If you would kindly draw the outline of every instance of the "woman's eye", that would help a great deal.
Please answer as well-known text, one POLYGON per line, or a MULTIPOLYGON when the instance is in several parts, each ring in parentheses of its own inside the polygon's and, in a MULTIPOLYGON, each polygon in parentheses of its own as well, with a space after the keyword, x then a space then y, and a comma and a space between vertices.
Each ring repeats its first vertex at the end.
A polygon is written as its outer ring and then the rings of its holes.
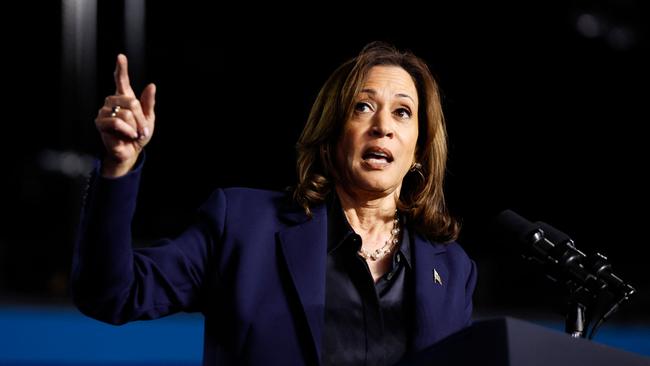
POLYGON ((399 117, 403 119, 407 119, 411 117, 412 114, 411 114, 410 110, 409 110, 405 108, 400 108, 395 111, 395 112, 399 117))
POLYGON ((364 113, 366 112, 370 112, 372 109, 370 105, 368 103, 364 102, 360 102, 355 105, 355 111, 364 113))

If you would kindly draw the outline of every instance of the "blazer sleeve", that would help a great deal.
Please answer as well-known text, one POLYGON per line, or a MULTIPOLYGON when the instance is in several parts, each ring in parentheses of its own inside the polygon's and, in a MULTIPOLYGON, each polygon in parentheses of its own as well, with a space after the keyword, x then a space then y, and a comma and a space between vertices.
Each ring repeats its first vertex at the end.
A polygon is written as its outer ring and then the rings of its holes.
POLYGON ((131 224, 136 206, 136 200, 144 157, 140 159, 134 170, 122 177, 114 179, 101 177, 98 163, 90 177, 81 217, 73 258, 71 281, 73 300, 81 312, 96 319, 113 324, 122 324, 132 320, 157 318, 179 311, 199 311, 204 278, 212 252, 222 233, 225 216, 225 199, 222 191, 216 191, 199 212, 199 219, 174 240, 165 239, 148 248, 132 249, 131 224))

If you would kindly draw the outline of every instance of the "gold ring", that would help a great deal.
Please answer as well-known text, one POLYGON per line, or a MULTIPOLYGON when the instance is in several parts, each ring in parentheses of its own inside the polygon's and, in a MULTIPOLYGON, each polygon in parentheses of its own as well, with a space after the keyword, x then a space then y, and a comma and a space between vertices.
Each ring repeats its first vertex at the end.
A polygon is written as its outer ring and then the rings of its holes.
POLYGON ((113 107, 112 108, 110 116, 112 117, 116 117, 118 112, 120 111, 121 107, 118 105, 117 105, 113 107))

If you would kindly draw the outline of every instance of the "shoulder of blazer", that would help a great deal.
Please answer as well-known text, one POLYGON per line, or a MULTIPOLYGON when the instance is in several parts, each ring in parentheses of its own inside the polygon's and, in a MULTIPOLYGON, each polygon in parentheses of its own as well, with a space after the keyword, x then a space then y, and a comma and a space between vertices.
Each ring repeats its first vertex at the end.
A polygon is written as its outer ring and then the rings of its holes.
POLYGON ((470 266, 471 260, 462 247, 457 241, 453 241, 445 243, 438 242, 429 240, 418 233, 415 233, 414 243, 425 248, 424 252, 433 255, 445 255, 448 261, 459 263, 465 266, 470 266))
MULTIPOLYGON (((224 214, 241 216, 244 218, 262 217, 267 219, 276 218, 290 226, 303 223, 311 219, 306 214, 302 207, 298 206, 293 200, 290 192, 272 191, 259 189, 236 187, 215 190, 210 197, 202 207, 204 211, 218 212, 223 210, 224 214)), ((321 215, 325 210, 324 205, 318 205, 311 210, 314 217, 321 215)))
POLYGON ((461 268, 465 271, 471 271, 471 267, 473 266, 471 258, 467 254, 460 244, 455 241, 445 243, 435 243, 433 244, 444 248, 444 253, 447 257, 446 261, 450 263, 454 263, 459 268, 461 268))

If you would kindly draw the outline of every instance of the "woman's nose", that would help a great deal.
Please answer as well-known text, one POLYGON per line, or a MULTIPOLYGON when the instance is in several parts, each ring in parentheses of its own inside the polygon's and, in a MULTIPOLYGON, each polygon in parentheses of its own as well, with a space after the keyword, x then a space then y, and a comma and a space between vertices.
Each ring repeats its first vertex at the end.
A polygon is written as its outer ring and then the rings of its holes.
POLYGON ((370 130, 371 136, 376 137, 387 137, 392 138, 394 133, 390 119, 391 118, 390 113, 381 110, 373 116, 371 129, 370 130))

